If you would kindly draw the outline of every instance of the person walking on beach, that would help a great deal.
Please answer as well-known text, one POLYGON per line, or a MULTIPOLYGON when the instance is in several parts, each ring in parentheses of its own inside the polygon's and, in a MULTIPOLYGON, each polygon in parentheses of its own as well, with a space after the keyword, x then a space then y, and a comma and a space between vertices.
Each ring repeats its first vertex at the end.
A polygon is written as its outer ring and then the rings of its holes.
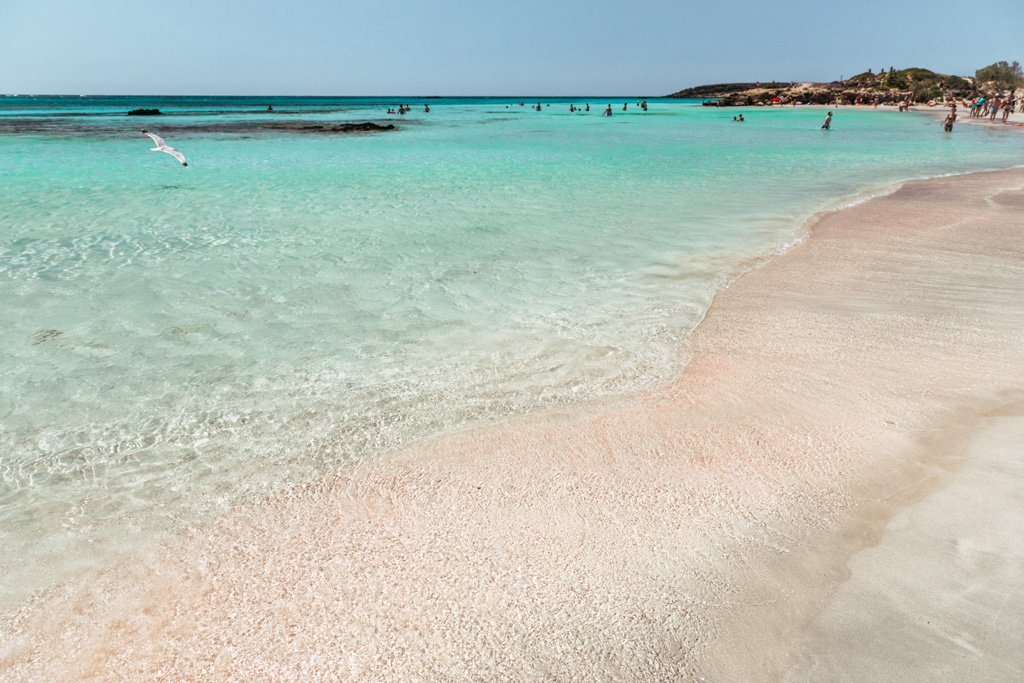
POLYGON ((997 114, 1002 106, 1002 102, 1001 97, 997 96, 990 102, 989 115, 989 119, 990 123, 994 123, 997 114))
POLYGON ((1015 106, 1015 101, 1013 93, 1004 101, 1003 106, 1002 118, 1001 120, 1003 124, 1006 124, 1010 115, 1013 111, 1015 106))
POLYGON ((833 114, 829 111, 820 129, 830 130, 830 126, 833 114))

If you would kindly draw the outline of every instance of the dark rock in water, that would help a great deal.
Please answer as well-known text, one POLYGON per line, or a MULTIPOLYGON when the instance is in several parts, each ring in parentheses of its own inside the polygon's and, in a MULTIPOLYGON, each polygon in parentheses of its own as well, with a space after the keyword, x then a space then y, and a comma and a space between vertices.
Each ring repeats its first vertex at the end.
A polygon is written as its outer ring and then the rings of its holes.
POLYGON ((388 130, 395 130, 394 124, 389 124, 383 125, 371 122, 362 122, 364 123, 343 124, 334 128, 336 132, 370 132, 388 130))
MULTIPOLYGON (((276 119, 217 121, 197 123, 172 123, 182 117, 165 114, 166 118, 161 125, 161 134, 169 137, 174 135, 199 134, 251 135, 260 133, 273 134, 334 135, 368 134, 399 130, 394 124, 389 122, 329 122, 297 119, 280 120, 276 119)), ((124 135, 124 123, 108 125, 81 122, 76 116, 59 117, 28 117, 22 118, 0 117, 0 137, 7 135, 41 134, 120 137, 124 135)), ((158 111, 154 110, 135 110, 140 111, 158 111)))
POLYGON ((128 111, 127 115, 132 116, 151 116, 162 115, 162 113, 159 109, 154 109, 140 108, 128 111))
POLYGON ((371 122, 362 122, 358 123, 328 124, 270 124, 264 128, 281 131, 298 132, 323 133, 327 134, 340 133, 374 132, 392 130, 396 129, 393 123, 384 125, 371 122))
POLYGON ((31 345, 35 346, 59 337, 63 335, 62 331, 54 329, 48 329, 37 332, 34 336, 31 345))

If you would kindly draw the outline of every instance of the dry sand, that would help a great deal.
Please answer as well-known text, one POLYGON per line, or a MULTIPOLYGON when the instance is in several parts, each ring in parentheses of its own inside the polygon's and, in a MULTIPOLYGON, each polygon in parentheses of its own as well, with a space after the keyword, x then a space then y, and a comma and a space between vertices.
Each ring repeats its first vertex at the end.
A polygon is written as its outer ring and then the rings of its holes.
POLYGON ((1013 535, 1009 516, 990 535, 980 503, 1020 514, 1021 468, 1013 450, 992 431, 993 414, 1021 405, 1024 384, 1024 170, 910 183, 895 193, 823 218, 806 242, 752 270, 720 294, 693 338, 692 358, 676 382, 661 389, 622 399, 562 409, 430 439, 343 472, 335 478, 246 506, 132 564, 46 593, 1 621, 0 678, 11 680, 111 679, 138 680, 691 680, 726 681, 797 680, 935 680, 930 673, 1011 672, 1024 666, 1017 612, 1023 535, 1013 535))

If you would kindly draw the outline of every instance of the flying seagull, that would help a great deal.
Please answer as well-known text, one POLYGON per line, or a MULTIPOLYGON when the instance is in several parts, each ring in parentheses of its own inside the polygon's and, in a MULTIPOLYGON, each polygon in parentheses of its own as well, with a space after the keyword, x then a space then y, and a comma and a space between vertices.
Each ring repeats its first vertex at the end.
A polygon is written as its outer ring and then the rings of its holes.
POLYGON ((149 151, 160 152, 164 152, 170 155, 179 161, 184 167, 189 166, 183 154, 175 149, 166 145, 162 138, 142 128, 141 132, 153 140, 157 146, 149 151))

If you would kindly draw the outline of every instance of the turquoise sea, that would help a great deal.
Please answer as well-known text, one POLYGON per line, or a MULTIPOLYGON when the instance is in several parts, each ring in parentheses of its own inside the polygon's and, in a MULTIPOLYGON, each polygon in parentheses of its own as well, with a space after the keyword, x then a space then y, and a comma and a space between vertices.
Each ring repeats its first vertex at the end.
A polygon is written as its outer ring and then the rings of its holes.
POLYGON ((822 109, 747 109, 742 125, 731 120, 741 110, 708 108, 686 101, 652 100, 646 114, 629 98, 306 98, 0 97, 0 566, 0 606, 9 606, 33 591, 109 562, 257 496, 330 473, 343 465, 428 434, 550 406, 618 394, 668 380, 685 364, 687 339, 717 290, 756 259, 795 242, 809 218, 907 179, 1018 165, 1024 157, 1024 137, 1009 130, 962 125, 946 136, 933 117, 898 112, 837 109, 831 132, 821 131, 822 109), (393 132, 340 135, 312 128, 347 121, 394 122, 393 132), (151 148, 139 127, 158 132, 189 158, 189 169, 151 148), (126 117, 135 107, 159 107, 163 117, 126 117), (402 101, 413 107, 404 117, 384 113, 402 101), (590 103, 590 113, 569 113, 569 104, 590 103), (599 116, 609 102, 615 115, 599 116))

